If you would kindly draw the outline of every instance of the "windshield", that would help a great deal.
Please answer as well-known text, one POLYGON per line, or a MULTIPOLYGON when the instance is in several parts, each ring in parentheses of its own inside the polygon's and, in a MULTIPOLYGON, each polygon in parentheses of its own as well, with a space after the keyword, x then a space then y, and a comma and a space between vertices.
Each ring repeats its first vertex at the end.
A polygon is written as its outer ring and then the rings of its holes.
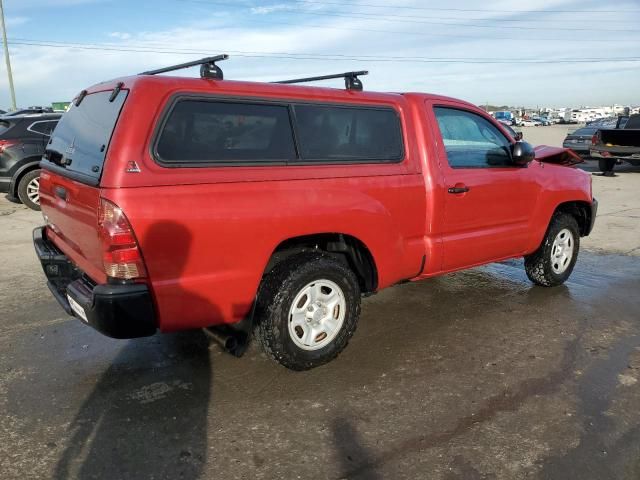
POLYGON ((120 112, 127 95, 127 91, 122 90, 112 102, 108 101, 112 91, 102 92, 86 95, 77 107, 73 102, 69 109, 62 117, 52 134, 51 139, 45 153, 45 159, 72 172, 93 178, 97 181, 100 177, 109 143, 120 112))
POLYGON ((598 129, 596 128, 581 128, 572 133, 572 135, 576 135, 581 136, 581 135, 585 136, 589 136, 594 134, 598 129))

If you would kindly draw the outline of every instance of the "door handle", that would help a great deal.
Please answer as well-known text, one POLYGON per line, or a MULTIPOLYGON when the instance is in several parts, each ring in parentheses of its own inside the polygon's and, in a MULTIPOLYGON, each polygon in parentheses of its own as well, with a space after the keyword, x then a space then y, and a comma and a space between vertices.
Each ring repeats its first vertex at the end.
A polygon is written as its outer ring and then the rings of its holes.
POLYGON ((58 186, 57 185, 54 189, 54 194, 58 197, 64 200, 68 199, 67 198, 67 191, 64 187, 58 186))
POLYGON ((469 187, 465 186, 454 186, 456 187, 452 187, 448 188, 448 193, 453 194, 459 194, 468 192, 470 190, 469 187))

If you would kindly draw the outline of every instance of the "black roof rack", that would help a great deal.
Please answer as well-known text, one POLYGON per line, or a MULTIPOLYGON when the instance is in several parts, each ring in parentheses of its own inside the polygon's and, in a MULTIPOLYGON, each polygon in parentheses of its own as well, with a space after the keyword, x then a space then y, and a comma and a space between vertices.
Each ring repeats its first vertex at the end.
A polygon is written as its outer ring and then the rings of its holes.
POLYGON ((348 72, 337 74, 303 78, 287 80, 273 82, 273 83, 284 84, 302 83, 339 78, 344 78, 346 89, 360 91, 364 88, 358 76, 367 75, 369 71, 351 71, 353 72, 348 72))
POLYGON ((221 80, 223 79, 223 71, 216 64, 216 62, 228 59, 230 57, 226 54, 222 54, 203 58, 199 60, 184 63, 153 70, 146 71, 139 74, 140 75, 154 75, 173 71, 200 65, 200 76, 203 78, 213 78, 221 80))
MULTIPOLYGON (((211 78, 223 80, 223 71, 215 64, 217 62, 228 59, 230 55, 224 54, 203 58, 202 59, 142 72, 138 75, 155 75, 192 67, 200 65, 200 76, 203 78, 211 78)), ((284 84, 302 83, 341 78, 345 79, 345 87, 349 90, 362 91, 363 85, 358 76, 368 75, 369 71, 351 71, 343 73, 278 81, 271 83, 284 84)), ((82 97, 78 99, 82 102, 82 97)))

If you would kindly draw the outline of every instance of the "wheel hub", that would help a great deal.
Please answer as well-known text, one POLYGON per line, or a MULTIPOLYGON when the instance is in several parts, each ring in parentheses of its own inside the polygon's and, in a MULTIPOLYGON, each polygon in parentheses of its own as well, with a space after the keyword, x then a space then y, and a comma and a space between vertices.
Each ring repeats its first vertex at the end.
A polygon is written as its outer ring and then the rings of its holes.
POLYGON ((554 240, 551 251, 551 264, 553 272, 557 274, 561 274, 565 272, 571 263, 573 257, 574 243, 573 235, 570 230, 565 228, 558 233, 554 240))
POLYGON ((307 285, 299 291, 292 303, 289 314, 289 334, 294 343, 299 347, 305 350, 316 350, 325 346, 335 338, 343 324, 346 310, 346 299, 341 289, 336 283, 329 280, 318 280, 307 285))
POLYGON ((39 176, 30 181, 27 185, 27 196, 34 204, 39 205, 39 176))

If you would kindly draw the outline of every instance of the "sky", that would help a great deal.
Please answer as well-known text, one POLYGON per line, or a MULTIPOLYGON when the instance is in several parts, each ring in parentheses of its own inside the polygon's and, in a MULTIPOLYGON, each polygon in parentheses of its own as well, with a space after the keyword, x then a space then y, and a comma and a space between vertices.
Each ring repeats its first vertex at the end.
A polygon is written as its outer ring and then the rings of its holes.
MULTIPOLYGON (((640 0, 479 0, 366 0, 349 2, 338 0, 3 0, 9 47, 18 106, 43 105, 72 99, 80 90, 98 82, 220 53, 229 53, 230 59, 220 63, 227 79, 266 81, 367 69, 370 74, 362 79, 366 90, 427 92, 452 96, 480 104, 507 105, 532 107, 628 104, 640 105, 640 0)), ((0 108, 11 106, 5 61, 0 62, 0 108)), ((197 69, 185 70, 180 75, 197 76, 197 69)), ((343 84, 333 80, 322 85, 339 87, 343 84)))

